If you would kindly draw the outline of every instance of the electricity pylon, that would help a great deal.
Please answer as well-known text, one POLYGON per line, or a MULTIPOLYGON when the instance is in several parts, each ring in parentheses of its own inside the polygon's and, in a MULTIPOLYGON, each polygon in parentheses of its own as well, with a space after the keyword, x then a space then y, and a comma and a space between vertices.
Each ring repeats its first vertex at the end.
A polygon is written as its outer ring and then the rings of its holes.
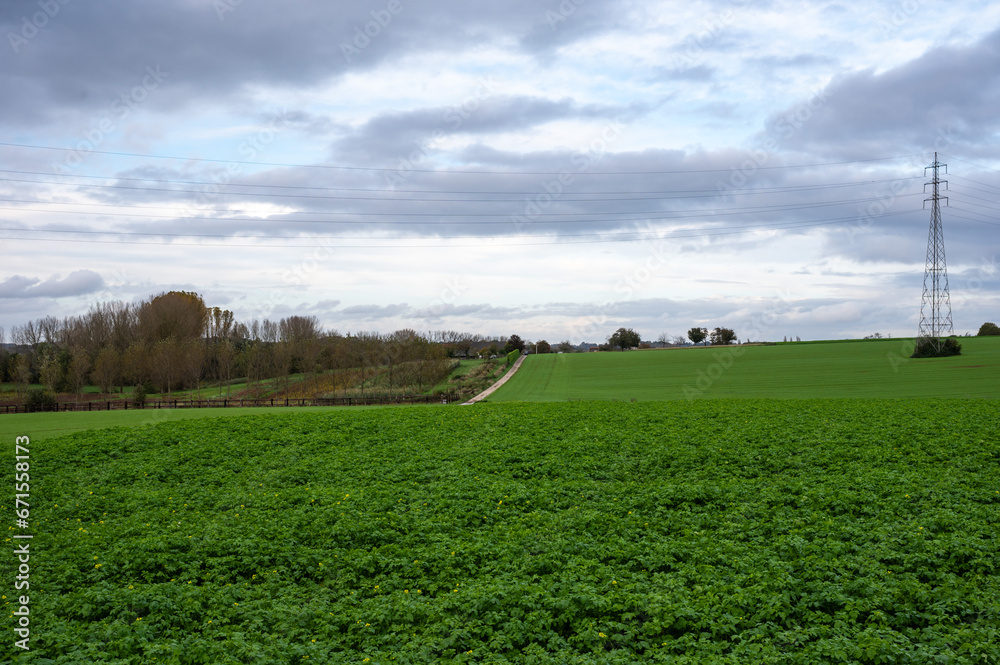
POLYGON ((939 352, 943 342, 941 338, 954 334, 948 280, 943 231, 940 208, 940 200, 944 198, 947 205, 948 197, 940 197, 940 186, 943 184, 947 190, 948 180, 940 181, 939 170, 943 166, 947 175, 947 165, 939 163, 936 151, 933 164, 925 169, 925 177, 928 168, 933 170, 932 180, 923 187, 926 194, 927 185, 932 185, 932 196, 924 201, 924 208, 929 200, 932 205, 925 268, 918 334, 918 344, 923 340, 930 341, 939 352))

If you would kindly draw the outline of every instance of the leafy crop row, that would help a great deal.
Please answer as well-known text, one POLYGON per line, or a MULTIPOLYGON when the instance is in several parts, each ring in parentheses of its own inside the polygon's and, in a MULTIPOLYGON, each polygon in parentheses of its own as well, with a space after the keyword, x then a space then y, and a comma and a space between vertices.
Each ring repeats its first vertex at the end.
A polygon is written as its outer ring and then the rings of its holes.
MULTIPOLYGON (((31 453, 35 528, 32 588, 34 651, 13 655, 16 663, 636 663, 932 663, 997 663, 1000 656, 1000 463, 995 403, 983 401, 814 401, 790 402, 588 403, 352 411, 234 418, 85 433, 46 442, 31 453)), ((11 556, 0 561, 11 580, 11 556)), ((6 495, 1 513, 12 517, 6 495)))

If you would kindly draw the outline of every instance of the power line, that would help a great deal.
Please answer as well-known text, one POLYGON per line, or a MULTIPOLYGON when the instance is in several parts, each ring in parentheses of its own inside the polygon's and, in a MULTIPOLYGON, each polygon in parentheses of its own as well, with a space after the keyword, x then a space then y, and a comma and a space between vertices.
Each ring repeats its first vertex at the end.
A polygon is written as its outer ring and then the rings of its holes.
MULTIPOLYGON (((443 190, 427 189, 405 190, 389 188, 350 188, 298 185, 284 185, 186 180, 108 176, 100 176, 85 174, 57 174, 42 172, 0 169, 0 173, 54 177, 96 179, 132 182, 152 182, 162 184, 202 185, 208 187, 243 187, 267 189, 285 189, 374 193, 380 192, 393 194, 496 195, 525 196, 539 195, 539 190, 443 190)), ((738 188, 726 189, 725 195, 748 195, 799 192, 848 187, 918 179, 917 176, 908 177, 858 181, 815 185, 792 185, 776 187, 738 188)), ((721 195, 720 189, 674 189, 573 192, 578 195, 691 194, 707 193, 716 196, 721 195)), ((134 188, 117 185, 86 185, 71 183, 9 178, 0 178, 0 181, 85 187, 96 187, 205 194, 210 192, 195 190, 171 189, 134 188)), ((439 201, 442 199, 413 199, 394 197, 393 200, 439 201)), ((219 192, 231 195, 239 195, 245 192, 219 192)), ((485 199, 462 199, 462 201, 481 201, 485 199)), ((361 197, 343 197, 349 199, 365 200, 361 197)), ((560 196, 560 201, 574 200, 560 196)), ((580 201, 593 201, 602 199, 580 199, 580 201)), ((616 198, 606 200, 633 200, 629 198, 620 199, 616 198)))
MULTIPOLYGON (((745 214, 785 212, 882 201, 878 196, 869 198, 810 203, 735 207, 673 212, 658 210, 649 211, 537 213, 529 217, 558 217, 592 215, 612 216, 637 215, 642 219, 669 219, 689 217, 714 217, 745 214)), ((345 223, 386 224, 415 223, 389 220, 370 220, 362 221, 340 220, 284 220, 238 217, 216 217, 160 215, 107 212, 84 212, 72 210, 59 210, 1 206, 0 209, 24 212, 146 218, 207 221, 273 222, 296 223, 345 223)), ((332 214, 354 217, 414 217, 431 218, 438 217, 471 219, 489 217, 503 217, 505 221, 493 222, 479 221, 457 222, 463 224, 511 224, 511 217, 523 216, 530 222, 529 218, 521 213, 507 213, 369 212, 342 211, 328 212, 308 211, 308 214, 332 214)), ((546 220, 546 223, 591 223, 625 221, 638 221, 622 217, 618 219, 594 219, 546 220)), ((919 196, 923 194, 915 193, 900 196, 896 198, 919 196)), ((273 215, 293 214, 277 212, 273 215)), ((119 207, 109 203, 107 207, 119 207)), ((73 203, 55 205, 78 205, 73 203)))
MULTIPOLYGON (((276 198, 283 199, 303 199, 349 201, 376 201, 388 203, 395 202, 437 203, 523 203, 523 200, 513 199, 427 199, 403 197, 374 197, 314 195, 255 192, 218 192, 210 195, 276 198)), ((65 186, 83 189, 99 188, 118 189, 147 192, 185 193, 205 195, 210 193, 197 190, 138 187, 118 185, 100 185, 64 183, 39 183, 38 181, 0 177, 0 181, 10 182, 46 184, 65 186)), ((697 194, 678 196, 592 198, 581 199, 558 196, 558 202, 581 202, 585 203, 602 202, 673 200, 707 198, 718 198, 721 194, 716 190, 690 190, 696 192, 715 192, 711 194, 697 194)), ((832 189, 833 187, 825 186, 805 189, 779 192, 759 192, 765 194, 788 193, 803 191, 832 189)), ((758 194, 758 192, 745 192, 740 195, 758 194)), ((532 192, 528 195, 537 195, 539 192, 532 192)))
POLYGON ((945 157, 971 165, 984 170, 1000 173, 1000 169, 997 169, 965 160, 951 155, 944 155, 942 152, 942 157, 945 157))
MULTIPOLYGON (((79 150, 71 148, 4 142, 0 142, 0 146, 56 151, 169 160, 279 167, 286 168, 310 168, 355 171, 386 172, 400 172, 399 168, 315 164, 303 164, 229 160, 209 158, 186 157, 113 151, 89 150, 79 150)), ((454 174, 534 176, 543 175, 561 175, 561 171, 507 171, 485 170, 433 169, 422 169, 406 168, 405 173, 454 174)), ((600 172, 591 171, 575 172, 573 176, 618 176, 733 172, 733 168, 725 169, 696 169, 600 172)), ((924 153, 917 154, 849 161, 777 166, 757 166, 756 170, 800 169, 898 160, 920 156, 924 153)))
MULTIPOLYGON (((856 220, 855 216, 803 222, 791 222, 780 225, 733 227, 723 227, 719 230, 704 231, 648 237, 649 231, 640 231, 620 233, 611 238, 604 238, 600 240, 563 242, 559 239, 566 237, 606 237, 607 233, 577 234, 550 236, 523 236, 530 238, 551 237, 553 242, 490 243, 494 246, 588 244, 608 242, 627 242, 657 239, 667 240, 732 235, 756 231, 782 230, 830 225, 856 220), (624 237, 643 235, 647 237, 624 237)), ((228 237, 243 239, 273 240, 287 238, 282 236, 236 236, 134 232, 23 229, 8 228, 2 230, 50 233, 78 233, 135 236, 174 237, 205 237, 209 238, 228 237)), ((476 238, 479 242, 467 245, 446 244, 442 245, 420 245, 410 244, 392 245, 382 244, 360 245, 337 245, 346 248, 425 248, 448 247, 480 247, 492 237, 464 235, 447 237, 457 239, 476 238)), ((40 242, 79 242, 109 244, 131 244, 164 245, 159 243, 128 241, 73 239, 5 237, 4 240, 28 240, 40 242)), ((170 245, 206 247, 262 247, 256 244, 220 243, 185 243, 171 242, 170 245)), ((331 240, 344 239, 344 236, 312 235, 316 240, 331 240)), ((315 248, 315 244, 305 245, 282 245, 282 248, 315 248)), ((915 211, 902 211, 884 214, 879 217, 908 214, 915 211)), ((345 237, 349 239, 370 239, 367 237, 345 237)))

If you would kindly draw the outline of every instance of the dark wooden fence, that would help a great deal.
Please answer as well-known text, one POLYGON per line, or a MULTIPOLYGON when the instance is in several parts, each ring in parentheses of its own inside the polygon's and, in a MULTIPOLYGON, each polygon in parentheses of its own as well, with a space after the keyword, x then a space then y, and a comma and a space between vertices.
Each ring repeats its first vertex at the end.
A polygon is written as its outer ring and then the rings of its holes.
POLYGON ((198 400, 149 400, 141 407, 128 400, 110 400, 79 402, 64 402, 42 408, 13 404, 0 404, 0 413, 62 412, 158 409, 256 407, 345 406, 421 404, 441 403, 447 404, 458 400, 457 396, 448 394, 433 396, 426 395, 387 397, 290 398, 232 399, 198 400))

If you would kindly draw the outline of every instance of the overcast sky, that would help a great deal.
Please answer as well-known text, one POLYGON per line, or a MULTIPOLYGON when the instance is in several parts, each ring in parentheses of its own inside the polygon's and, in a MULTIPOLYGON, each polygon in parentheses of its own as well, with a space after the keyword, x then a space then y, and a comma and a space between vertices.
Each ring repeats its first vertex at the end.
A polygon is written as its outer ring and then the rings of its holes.
POLYGON ((511 0, 502 3, 418 0, 266 2, 262 0, 38 0, 0 3, 0 170, 0 327, 39 317, 82 315, 95 301, 141 299, 166 290, 197 291, 209 305, 232 309, 240 320, 307 314, 338 331, 458 330, 550 340, 601 341, 620 326, 635 328, 645 340, 695 327, 734 327, 741 340, 838 339, 878 333, 912 337, 917 331, 930 210, 925 185, 935 150, 948 166, 948 207, 942 208, 956 334, 974 333, 985 320, 1000 321, 1000 4, 988 2, 934 3, 915 0, 854 2, 511 0))

